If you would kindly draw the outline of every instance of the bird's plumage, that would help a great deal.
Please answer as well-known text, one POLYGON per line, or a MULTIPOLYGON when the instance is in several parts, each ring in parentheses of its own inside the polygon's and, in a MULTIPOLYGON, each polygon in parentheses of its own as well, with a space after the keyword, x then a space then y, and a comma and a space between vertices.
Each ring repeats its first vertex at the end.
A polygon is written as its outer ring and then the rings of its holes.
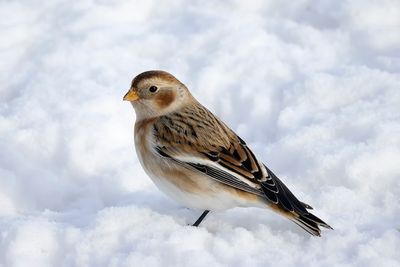
POLYGON ((293 221, 311 234, 320 235, 319 226, 330 228, 325 222, 308 212, 310 206, 298 200, 279 178, 260 161, 256 157, 243 140, 218 118, 202 105, 191 95, 186 87, 174 77, 166 72, 152 71, 140 74, 133 80, 131 90, 137 94, 140 100, 132 102, 137 114, 137 120, 135 126, 135 141, 137 153, 144 168, 158 187, 172 197, 189 207, 199 208, 207 210, 216 210, 240 206, 247 206, 268 207, 293 221), (150 86, 156 86, 158 91, 152 94, 148 92, 150 86))

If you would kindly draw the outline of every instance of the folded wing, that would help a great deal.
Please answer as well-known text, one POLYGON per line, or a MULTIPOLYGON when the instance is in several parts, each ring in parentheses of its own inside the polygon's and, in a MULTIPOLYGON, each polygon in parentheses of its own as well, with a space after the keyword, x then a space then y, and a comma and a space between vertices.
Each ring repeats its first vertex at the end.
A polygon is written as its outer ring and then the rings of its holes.
POLYGON ((311 206, 299 201, 278 177, 264 165, 260 163, 244 141, 225 125, 207 112, 203 110, 206 114, 205 122, 197 119, 189 119, 193 112, 185 116, 173 114, 161 118, 154 126, 154 148, 159 155, 174 161, 186 167, 201 172, 218 181, 233 187, 259 196, 265 199, 274 209, 283 214, 313 235, 320 235, 319 225, 330 228, 327 224, 307 211, 311 206), (200 124, 206 123, 207 127, 200 124), (207 128, 207 133, 203 129, 207 128))

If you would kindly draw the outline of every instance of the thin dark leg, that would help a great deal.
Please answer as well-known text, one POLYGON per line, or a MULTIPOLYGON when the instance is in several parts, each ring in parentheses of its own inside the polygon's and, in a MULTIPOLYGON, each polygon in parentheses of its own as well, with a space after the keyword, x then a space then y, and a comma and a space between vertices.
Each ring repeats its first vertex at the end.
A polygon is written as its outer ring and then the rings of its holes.
POLYGON ((200 224, 210 211, 209 210, 205 210, 202 214, 196 221, 193 225, 193 226, 198 227, 200 224))

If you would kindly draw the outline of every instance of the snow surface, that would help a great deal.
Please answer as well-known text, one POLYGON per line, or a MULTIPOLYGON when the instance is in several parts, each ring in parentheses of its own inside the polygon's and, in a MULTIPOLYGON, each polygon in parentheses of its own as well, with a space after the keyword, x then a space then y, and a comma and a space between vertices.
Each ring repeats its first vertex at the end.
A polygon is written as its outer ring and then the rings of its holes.
POLYGON ((15 1, 0 2, 0 231, 0 266, 386 266, 400 266, 400 0, 385 0, 215 1, 110 1, 94 0, 15 1), (231 126, 301 199, 315 207, 315 213, 334 227, 335 231, 324 231, 321 238, 311 237, 291 222, 267 210, 239 208, 212 214, 199 229, 188 226, 201 212, 189 210, 170 200, 155 188, 140 166, 133 148, 134 110, 122 98, 134 75, 149 69, 162 69, 170 72, 186 83, 196 97, 231 126))

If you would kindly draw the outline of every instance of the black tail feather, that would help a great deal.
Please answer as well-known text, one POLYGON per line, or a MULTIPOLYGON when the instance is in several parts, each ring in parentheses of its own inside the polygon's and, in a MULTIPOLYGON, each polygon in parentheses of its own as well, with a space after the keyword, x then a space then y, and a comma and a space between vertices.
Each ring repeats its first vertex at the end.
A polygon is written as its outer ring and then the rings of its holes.
POLYGON ((277 205, 281 209, 280 212, 294 222, 299 226, 309 233, 315 236, 320 236, 321 231, 319 226, 324 227, 330 229, 334 229, 323 221, 314 215, 309 213, 307 209, 313 209, 310 205, 300 201, 294 195, 278 177, 269 169, 264 165, 270 177, 269 177, 271 181, 267 180, 267 181, 261 184, 263 191, 269 200, 277 205))
POLYGON ((312 235, 317 236, 321 236, 321 231, 319 227, 320 226, 330 229, 334 229, 333 228, 317 217, 310 213, 306 214, 305 214, 298 216, 300 217, 295 217, 291 218, 291 220, 303 229, 312 235))
POLYGON ((302 217, 303 217, 310 221, 315 223, 319 226, 321 226, 328 229, 332 229, 333 231, 333 228, 329 225, 323 221, 321 219, 310 213, 307 214, 302 215, 302 217))

